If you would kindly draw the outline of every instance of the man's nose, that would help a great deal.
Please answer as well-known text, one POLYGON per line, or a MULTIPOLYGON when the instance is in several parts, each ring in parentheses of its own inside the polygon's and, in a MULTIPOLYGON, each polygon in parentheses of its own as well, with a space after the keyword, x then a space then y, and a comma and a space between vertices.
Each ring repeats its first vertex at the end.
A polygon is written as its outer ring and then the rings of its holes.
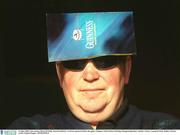
POLYGON ((99 79, 99 74, 98 70, 92 62, 88 62, 83 71, 83 79, 89 82, 92 82, 99 79))

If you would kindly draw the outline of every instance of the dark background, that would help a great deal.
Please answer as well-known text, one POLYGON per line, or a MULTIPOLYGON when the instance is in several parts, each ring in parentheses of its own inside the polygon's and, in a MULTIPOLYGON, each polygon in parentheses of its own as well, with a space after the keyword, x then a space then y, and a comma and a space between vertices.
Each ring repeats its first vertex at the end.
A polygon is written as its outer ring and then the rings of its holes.
POLYGON ((46 115, 58 112, 63 112, 64 106, 64 99, 59 89, 59 85, 56 76, 55 68, 53 63, 48 63, 47 60, 46 22, 45 13, 47 12, 52 13, 82 11, 109 11, 130 10, 134 10, 135 32, 136 30, 137 56, 134 58, 133 69, 131 76, 130 83, 126 88, 130 102, 136 105, 140 108, 153 111, 157 111, 169 113, 180 118, 180 65, 180 59, 179 55, 180 47, 180 27, 179 16, 180 3, 178 0, 148 1, 143 2, 134 0, 130 1, 124 0, 115 1, 105 0, 101 0, 97 1, 93 0, 74 0, 70 1, 54 0, 42 0, 38 1, 16 0, 12 1, 8 0, 1 1, 0 4, 0 128, 4 128, 12 122, 15 118, 22 116, 31 116, 35 114, 42 114, 46 115))

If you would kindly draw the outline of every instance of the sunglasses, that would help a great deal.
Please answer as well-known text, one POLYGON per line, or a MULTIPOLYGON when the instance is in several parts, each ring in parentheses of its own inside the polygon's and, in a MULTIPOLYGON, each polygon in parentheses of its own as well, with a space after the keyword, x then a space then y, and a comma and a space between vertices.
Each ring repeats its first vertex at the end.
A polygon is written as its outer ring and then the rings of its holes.
POLYGON ((125 56, 101 56, 103 57, 99 57, 91 59, 76 60, 64 61, 61 62, 63 66, 67 69, 72 70, 79 70, 77 71, 83 70, 88 62, 91 61, 97 69, 102 70, 108 69, 113 67, 124 63, 126 58, 125 56))

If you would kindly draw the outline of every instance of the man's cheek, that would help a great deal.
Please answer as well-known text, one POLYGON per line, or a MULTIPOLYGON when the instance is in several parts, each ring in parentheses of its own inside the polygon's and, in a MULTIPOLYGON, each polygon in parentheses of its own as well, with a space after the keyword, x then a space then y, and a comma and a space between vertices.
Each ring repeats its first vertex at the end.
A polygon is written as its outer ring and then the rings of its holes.
POLYGON ((65 78, 64 79, 64 87, 67 88, 65 89, 69 91, 70 90, 76 87, 77 82, 76 82, 74 77, 73 79, 73 75, 70 75, 65 78))
POLYGON ((116 86, 119 85, 120 79, 121 78, 116 75, 118 74, 113 74, 111 75, 107 78, 107 80, 108 78, 107 83, 112 86, 116 86))

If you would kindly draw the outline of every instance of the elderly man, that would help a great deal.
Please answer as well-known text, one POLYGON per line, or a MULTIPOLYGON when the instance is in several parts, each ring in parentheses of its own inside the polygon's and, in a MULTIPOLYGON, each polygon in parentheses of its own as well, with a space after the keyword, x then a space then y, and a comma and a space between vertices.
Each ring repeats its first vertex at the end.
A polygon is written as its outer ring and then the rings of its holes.
POLYGON ((132 58, 136 53, 135 38, 133 22, 133 12, 91 12, 87 13, 75 13, 53 14, 47 14, 48 47, 48 52, 49 62, 55 62, 58 77, 60 85, 62 88, 70 111, 66 115, 58 114, 46 117, 41 115, 37 115, 30 118, 22 117, 11 124, 9 128, 40 128, 45 129, 45 128, 68 129, 104 129, 102 128, 111 129, 140 129, 147 128, 151 129, 166 128, 180 128, 179 121, 175 118, 167 114, 150 112, 140 110, 136 107, 128 104, 125 92, 124 86, 128 84, 131 70, 132 58))

